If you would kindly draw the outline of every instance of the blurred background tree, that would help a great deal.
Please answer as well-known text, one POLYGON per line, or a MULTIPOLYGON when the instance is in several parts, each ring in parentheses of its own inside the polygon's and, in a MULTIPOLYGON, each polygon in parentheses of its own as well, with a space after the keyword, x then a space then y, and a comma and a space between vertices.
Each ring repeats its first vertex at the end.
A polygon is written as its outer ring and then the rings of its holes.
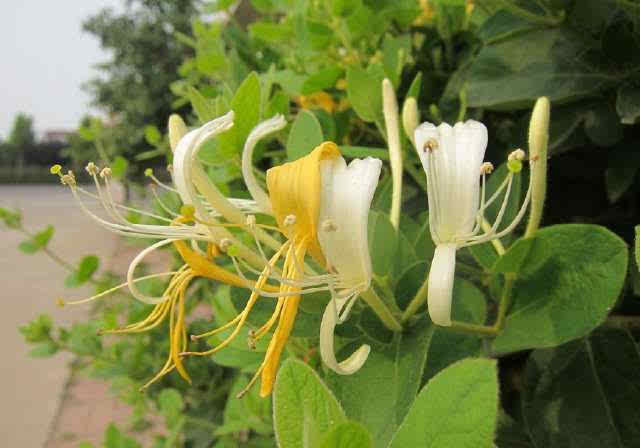
MULTIPOLYGON (((122 13, 108 7, 84 21, 83 29, 98 39, 103 47, 111 52, 112 58, 97 67, 101 74, 85 85, 93 98, 93 104, 110 116, 109 123, 102 127, 103 135, 107 133, 113 144, 111 156, 120 155, 129 160, 144 160, 165 154, 167 145, 150 149, 149 144, 160 143, 161 135, 158 131, 166 126, 167 117, 173 112, 184 112, 188 109, 174 110, 172 106, 174 98, 168 86, 179 77, 177 71, 183 60, 189 56, 190 49, 175 40, 174 32, 190 33, 192 19, 197 13, 198 0, 128 0, 122 13)), ((97 137, 86 134, 86 141, 97 137)))

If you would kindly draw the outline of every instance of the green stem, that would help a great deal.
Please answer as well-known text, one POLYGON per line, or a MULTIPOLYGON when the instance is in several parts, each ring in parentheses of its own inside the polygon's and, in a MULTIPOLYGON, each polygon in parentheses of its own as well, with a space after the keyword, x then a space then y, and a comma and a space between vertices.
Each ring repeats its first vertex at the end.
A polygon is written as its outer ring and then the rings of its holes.
POLYGON ((383 301, 374 290, 373 288, 369 288, 368 290, 360 294, 363 299, 373 310, 387 328, 395 332, 402 331, 402 326, 383 301))
POLYGON ((511 306, 512 298, 512 292, 516 277, 515 274, 509 273, 505 275, 505 282, 499 304, 497 317, 495 322, 493 326, 498 333, 504 326, 505 321, 507 312, 511 306))
POLYGON ((452 321, 451 326, 442 328, 448 329, 459 332, 475 334, 479 334, 491 336, 495 336, 498 334, 498 330, 493 326, 489 326, 481 325, 466 323, 467 322, 452 321))
POLYGON ((411 301, 403 313, 401 318, 401 322, 404 323, 415 314, 420 307, 426 303, 428 296, 428 274, 415 296, 411 301))

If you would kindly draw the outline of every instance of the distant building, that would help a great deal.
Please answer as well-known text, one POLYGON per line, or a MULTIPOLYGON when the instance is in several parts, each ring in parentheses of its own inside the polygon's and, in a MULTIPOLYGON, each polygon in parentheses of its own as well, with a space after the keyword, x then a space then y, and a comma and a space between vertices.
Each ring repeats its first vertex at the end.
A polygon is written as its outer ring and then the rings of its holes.
POLYGON ((60 129, 55 129, 51 130, 48 130, 43 133, 41 142, 45 143, 67 143, 70 135, 73 134, 73 131, 60 129))

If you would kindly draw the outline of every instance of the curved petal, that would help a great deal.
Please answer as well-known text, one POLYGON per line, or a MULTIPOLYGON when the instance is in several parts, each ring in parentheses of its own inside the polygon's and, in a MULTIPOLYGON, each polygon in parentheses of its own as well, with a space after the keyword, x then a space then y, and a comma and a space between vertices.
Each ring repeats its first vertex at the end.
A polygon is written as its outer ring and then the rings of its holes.
POLYGON ((456 244, 443 244, 436 247, 429 274, 428 283, 428 309, 430 317, 435 324, 442 326, 451 326, 451 311, 452 297, 455 268, 456 244))
POLYGON ((233 126, 234 113, 231 111, 226 114, 211 121, 199 128, 189 132, 179 142, 174 152, 173 175, 174 184, 184 204, 193 204, 199 216, 203 218, 207 216, 206 206, 199 198, 192 178, 193 174, 194 152, 203 143, 208 139, 218 134, 227 130, 233 126))
MULTIPOLYGON (((338 362, 335 356, 334 349, 334 330, 339 318, 340 313, 345 305, 350 301, 356 300, 356 297, 344 299, 333 298, 326 307, 323 316, 320 328, 320 353, 324 364, 337 373, 343 375, 349 375, 354 373, 360 369, 368 357, 370 350, 370 346, 366 344, 361 346, 345 360, 338 362)), ((342 321, 347 316, 341 316, 342 321)))
POLYGON ((263 212, 272 214, 272 206, 268 195, 260 186, 257 181, 253 172, 253 151, 258 141, 267 135, 280 130, 286 126, 286 121, 282 115, 277 115, 259 124, 252 130, 247 139, 243 149, 242 158, 242 171, 245 183, 251 195, 263 212))
POLYGON ((329 266, 337 271, 343 288, 354 288, 360 291, 365 290, 369 287, 371 276, 371 264, 368 243, 368 216, 371 203, 379 178, 382 162, 376 158, 355 159, 347 166, 342 156, 334 159, 322 162, 322 180, 321 203, 319 216, 318 239, 329 266))

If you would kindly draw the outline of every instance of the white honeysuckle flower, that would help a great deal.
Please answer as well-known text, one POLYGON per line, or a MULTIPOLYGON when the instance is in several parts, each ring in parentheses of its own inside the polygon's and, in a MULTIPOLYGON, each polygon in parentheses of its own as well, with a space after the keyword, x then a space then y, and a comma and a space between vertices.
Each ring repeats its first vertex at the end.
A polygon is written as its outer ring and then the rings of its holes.
POLYGON ((428 310, 434 323, 444 326, 451 326, 451 306, 456 252, 459 248, 487 242, 505 235, 515 228, 526 212, 530 197, 530 185, 522 207, 511 224, 498 231, 508 203, 513 177, 520 169, 524 154, 523 150, 516 150, 509 157, 509 173, 498 189, 489 199, 485 201, 485 176, 492 171, 492 165, 483 161, 488 140, 486 127, 480 122, 470 120, 456 123, 453 127, 446 123, 436 126, 430 123, 423 123, 415 131, 415 143, 417 151, 427 176, 430 232, 436 248, 428 279, 428 310), (493 226, 487 225, 484 216, 485 209, 504 192, 504 198, 493 226))
POLYGON ((348 166, 342 156, 334 159, 323 161, 321 165, 322 185, 318 235, 319 242, 328 264, 328 269, 337 273, 341 290, 335 292, 323 315, 320 332, 320 353, 325 364, 338 374, 351 374, 358 370, 367 359, 370 349, 369 345, 363 345, 344 361, 337 362, 334 352, 333 335, 336 324, 341 323, 348 317, 349 312, 359 293, 367 290, 371 286, 372 270, 368 244, 368 217, 372 199, 378 182, 382 164, 378 158, 354 159, 348 166))

